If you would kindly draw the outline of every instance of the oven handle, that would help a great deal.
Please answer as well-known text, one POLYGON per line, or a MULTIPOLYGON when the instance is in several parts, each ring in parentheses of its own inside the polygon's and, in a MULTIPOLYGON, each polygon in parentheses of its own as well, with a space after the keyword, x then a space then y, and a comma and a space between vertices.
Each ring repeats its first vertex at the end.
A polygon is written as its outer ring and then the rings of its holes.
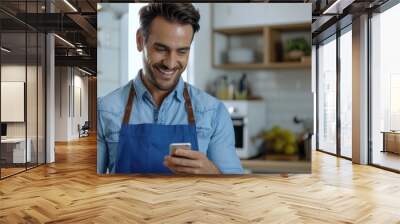
POLYGON ((232 118, 233 125, 238 126, 245 126, 245 119, 243 118, 232 118))

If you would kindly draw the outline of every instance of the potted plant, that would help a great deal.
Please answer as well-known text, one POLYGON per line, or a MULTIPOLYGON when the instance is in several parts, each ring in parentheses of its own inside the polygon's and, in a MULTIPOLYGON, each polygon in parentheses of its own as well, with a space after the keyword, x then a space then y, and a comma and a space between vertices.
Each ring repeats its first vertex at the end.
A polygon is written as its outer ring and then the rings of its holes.
POLYGON ((299 61, 306 56, 310 56, 311 52, 311 47, 310 45, 305 38, 296 38, 292 39, 289 39, 285 44, 285 60, 290 61, 299 61))

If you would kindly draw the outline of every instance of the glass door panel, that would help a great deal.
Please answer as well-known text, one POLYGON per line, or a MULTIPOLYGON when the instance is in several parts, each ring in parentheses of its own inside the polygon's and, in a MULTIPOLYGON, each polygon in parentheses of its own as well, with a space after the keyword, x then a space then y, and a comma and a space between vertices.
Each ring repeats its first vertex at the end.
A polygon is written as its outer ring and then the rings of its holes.
POLYGON ((1 121, 3 128, 1 144, 1 172, 2 178, 26 170, 26 161, 29 156, 30 151, 27 152, 26 129, 26 81, 27 68, 26 63, 26 32, 20 32, 6 33, 4 31, 1 35, 1 48, 7 50, 1 50, 1 104, 0 108, 1 112, 1 121))
POLYGON ((398 55, 400 51, 400 45, 397 43, 400 38, 400 32, 395 28, 400 20, 400 3, 384 12, 373 16, 371 20, 372 38, 372 52, 371 56, 372 62, 371 85, 371 112, 372 162, 373 164, 397 170, 400 170, 400 90, 400 64, 398 59, 398 55))
POLYGON ((348 28, 351 30, 344 30, 340 38, 340 119, 341 123, 340 140, 341 145, 340 148, 341 156, 352 158, 352 37, 351 26, 348 28))
POLYGON ((336 117, 336 47, 336 37, 334 36, 318 47, 318 53, 318 121, 318 149, 327 152, 336 154, 336 117))

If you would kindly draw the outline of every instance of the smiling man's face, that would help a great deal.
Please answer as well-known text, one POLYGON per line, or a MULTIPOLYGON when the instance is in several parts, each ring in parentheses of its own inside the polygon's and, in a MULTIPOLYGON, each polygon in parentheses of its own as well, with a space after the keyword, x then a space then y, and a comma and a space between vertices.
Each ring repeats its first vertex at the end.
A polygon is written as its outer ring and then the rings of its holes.
POLYGON ((162 17, 158 16, 152 22, 149 30, 149 34, 147 40, 143 39, 145 38, 139 30, 137 34, 137 45, 139 51, 143 51, 143 68, 146 79, 156 88, 163 91, 170 91, 175 87, 181 75, 187 66, 193 34, 193 27, 189 24, 181 24, 168 21, 162 17))

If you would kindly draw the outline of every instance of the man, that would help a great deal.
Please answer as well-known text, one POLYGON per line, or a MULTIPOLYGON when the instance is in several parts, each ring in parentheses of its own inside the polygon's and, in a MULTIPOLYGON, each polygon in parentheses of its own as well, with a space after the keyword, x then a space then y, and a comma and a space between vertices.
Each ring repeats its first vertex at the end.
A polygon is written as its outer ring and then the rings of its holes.
POLYGON ((200 18, 199 12, 189 3, 151 3, 140 9, 140 27, 136 34, 137 50, 143 53, 143 69, 139 70, 137 76, 126 85, 114 91, 98 100, 98 138, 97 173, 174 173, 199 174, 239 174, 243 172, 240 162, 235 150, 233 125, 229 114, 221 102, 202 91, 184 82, 180 75, 186 68, 189 57, 190 47, 195 34, 200 28, 198 23, 200 18), (171 156, 169 150, 170 143, 191 142, 191 151, 179 147, 171 156))

